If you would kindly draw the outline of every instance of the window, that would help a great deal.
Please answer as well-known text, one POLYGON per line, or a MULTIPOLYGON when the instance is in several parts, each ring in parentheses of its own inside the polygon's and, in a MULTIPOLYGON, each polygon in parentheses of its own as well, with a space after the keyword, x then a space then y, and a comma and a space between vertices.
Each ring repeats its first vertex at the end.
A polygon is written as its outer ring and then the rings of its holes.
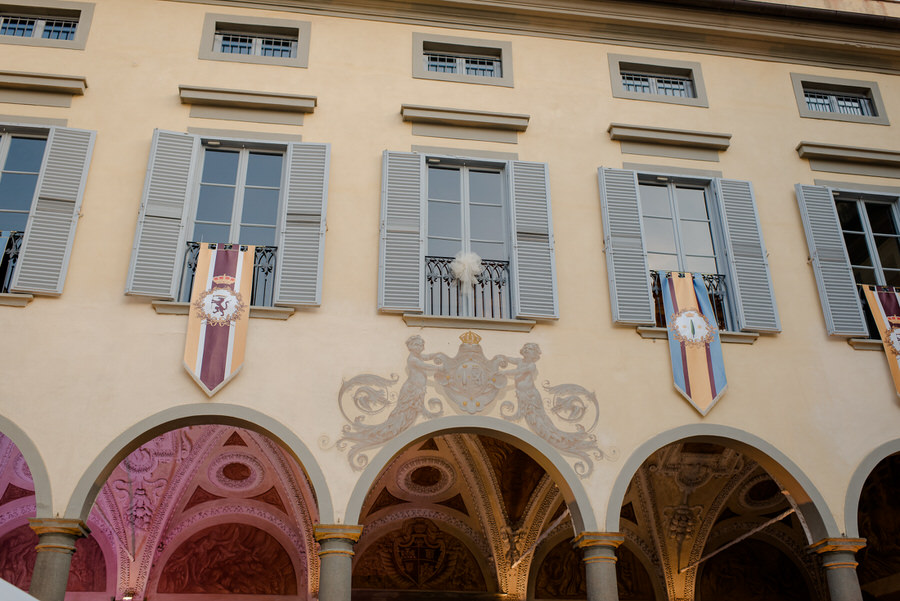
POLYGON ((614 97, 707 107, 708 103, 699 63, 610 54, 609 58, 612 92, 614 97))
POLYGON ((900 190, 894 193, 836 189, 824 186, 805 186, 797 185, 797 195, 817 284, 829 334, 856 337, 880 338, 866 307, 861 285, 900 286, 900 190))
POLYGON ((511 43, 504 42, 413 33, 413 77, 417 78, 504 86, 513 87, 511 51, 511 43))
POLYGON ((247 18, 234 15, 206 14, 201 40, 200 59, 254 63, 307 68, 311 27, 310 22, 275 19, 247 18))
POLYGON ((126 290, 130 294, 166 300, 189 300, 198 249, 204 243, 256 245, 252 304, 259 306, 290 306, 319 305, 321 297, 321 276, 329 149, 325 144, 292 143, 208 138, 195 135, 156 130, 126 290))
POLYGON ((546 164, 538 163, 425 155, 418 153, 386 152, 384 159, 384 184, 382 202, 381 269, 379 283, 379 309, 386 311, 415 314, 496 319, 523 318, 556 318, 558 314, 555 286, 555 270, 549 195, 546 164), (470 290, 465 287, 452 271, 451 263, 459 251, 473 252, 480 257, 482 268, 470 290))
POLYGON ((0 125, 0 254, 0 293, 16 292, 57 295, 62 291, 95 133, 58 127, 46 128, 0 125))
POLYGON ((93 11, 93 4, 55 0, 20 0, 14 5, 0 3, 0 43, 50 46, 63 48, 84 49, 93 11))
POLYGON ((836 120, 885 125, 889 124, 877 83, 864 81, 815 76, 792 73, 791 78, 801 117, 836 120))
POLYGON ((745 181, 651 173, 638 173, 632 170, 600 168, 599 175, 605 244, 614 322, 622 324, 665 326, 661 299, 660 272, 675 270, 702 273, 721 329, 731 331, 780 331, 780 323, 775 305, 765 250, 751 185, 745 181))

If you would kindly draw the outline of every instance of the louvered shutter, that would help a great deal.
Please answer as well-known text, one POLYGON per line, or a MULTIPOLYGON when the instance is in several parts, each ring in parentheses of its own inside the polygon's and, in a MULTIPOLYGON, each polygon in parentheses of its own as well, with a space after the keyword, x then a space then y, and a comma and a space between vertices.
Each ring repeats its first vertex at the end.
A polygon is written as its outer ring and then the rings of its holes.
POLYGON ((32 204, 16 268, 10 289, 15 292, 23 292, 52 295, 60 295, 63 288, 86 181, 88 168, 96 134, 91 131, 55 127, 50 129, 35 198, 32 204))
POLYGON ((385 151, 383 161, 380 256, 378 308, 385 311, 400 312, 424 312, 424 233, 423 214, 424 190, 424 156, 419 154, 385 151))
POLYGON ((304 306, 318 306, 321 302, 321 280, 322 274, 330 149, 327 144, 294 143, 289 145, 286 163, 289 169, 283 224, 278 243, 278 260, 275 305, 304 306))
POLYGON ((765 247, 752 188, 750 182, 737 180, 715 179, 714 183, 726 242, 726 259, 729 271, 728 277, 729 295, 735 302, 737 326, 740 331, 755 331, 776 332, 781 331, 780 321, 777 310, 765 247))
POLYGON ((849 259, 845 247, 839 220, 831 191, 827 187, 796 185, 796 192, 816 282, 829 335, 868 337, 866 322, 849 259))
POLYGON ((190 204, 187 200, 194 176, 193 171, 199 151, 199 137, 183 133, 155 130, 151 150, 127 281, 126 294, 172 300, 176 297, 185 249, 185 231, 186 213, 190 204))
POLYGON ((600 168, 599 179, 605 250, 613 319, 614 323, 632 325, 655 325, 655 316, 645 247, 636 171, 600 168))
POLYGON ((512 295, 512 315, 517 318, 558 318, 558 301, 556 283, 555 258, 547 165, 543 163, 512 161, 510 165, 512 188, 513 251, 512 276, 514 291, 512 295))

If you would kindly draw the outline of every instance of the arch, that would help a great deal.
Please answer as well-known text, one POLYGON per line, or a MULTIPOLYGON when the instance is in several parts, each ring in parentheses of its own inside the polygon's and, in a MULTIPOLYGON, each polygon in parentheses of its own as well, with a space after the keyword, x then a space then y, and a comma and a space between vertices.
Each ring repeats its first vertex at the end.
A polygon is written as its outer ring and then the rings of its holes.
POLYGON ((881 461, 893 454, 900 452, 900 439, 895 439, 882 444, 870 452, 860 463, 854 471, 848 485, 844 506, 844 524, 846 531, 846 536, 853 538, 859 537, 858 520, 859 502, 864 484, 870 474, 881 461))
POLYGON ((0 431, 14 443, 22 454, 31 473, 35 492, 36 517, 49 517, 53 515, 52 494, 49 473, 37 447, 24 431, 4 416, 0 415, 0 431))
POLYGON ((812 482, 794 462, 770 443, 755 435, 735 427, 715 424, 687 424, 658 434, 643 443, 626 459, 612 488, 606 510, 605 523, 607 531, 617 531, 619 524, 619 514, 628 486, 640 466, 657 450, 669 444, 687 439, 703 442, 711 442, 731 447, 752 458, 764 468, 784 487, 789 491, 809 530, 810 543, 828 537, 842 536, 826 502, 812 482))
POLYGON ((81 477, 70 498, 65 515, 72 518, 86 520, 97 494, 115 467, 136 448, 165 432, 187 426, 209 424, 228 425, 242 428, 264 434, 282 445, 299 463, 309 478, 318 503, 318 512, 322 523, 331 523, 334 519, 333 503, 324 474, 310 450, 296 434, 278 421, 256 410, 243 406, 227 404, 188 404, 170 408, 148 417, 130 427, 108 444, 81 477))
POLYGON ((349 500, 345 514, 347 523, 358 523, 366 495, 380 473, 398 453, 411 444, 433 436, 459 432, 468 433, 480 433, 495 437, 524 450, 550 475, 559 486, 568 505, 577 533, 597 530, 597 523, 587 494, 578 475, 563 457, 546 441, 530 431, 504 420, 492 417, 460 415, 430 420, 411 427, 390 441, 374 456, 357 481, 349 500))

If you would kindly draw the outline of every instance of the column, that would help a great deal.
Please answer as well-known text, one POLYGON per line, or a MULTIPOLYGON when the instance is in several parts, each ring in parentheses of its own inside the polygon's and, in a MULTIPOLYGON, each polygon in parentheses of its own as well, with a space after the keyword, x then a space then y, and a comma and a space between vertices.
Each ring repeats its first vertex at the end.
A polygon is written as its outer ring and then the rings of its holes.
POLYGON ((857 538, 825 538, 815 543, 808 548, 809 552, 820 555, 830 595, 831 601, 862 601, 861 591, 856 571, 857 564, 854 554, 865 546, 865 539, 857 538))
POLYGON ((29 593, 41 601, 63 601, 66 589, 72 557, 77 539, 88 535, 90 531, 81 520, 58 518, 29 518, 30 526, 38 536, 39 541, 36 547, 37 555, 29 593))
POLYGON ((617 533, 587 532, 581 532, 572 542, 573 546, 582 549, 586 575, 587 601, 618 601, 618 595, 616 575, 616 559, 615 550, 624 540, 624 536, 617 533))
POLYGON ((358 541, 362 531, 362 526, 356 525, 342 525, 318 524, 315 529, 315 538, 320 547, 318 554, 320 558, 319 593, 318 601, 351 601, 351 590, 353 546, 358 541))

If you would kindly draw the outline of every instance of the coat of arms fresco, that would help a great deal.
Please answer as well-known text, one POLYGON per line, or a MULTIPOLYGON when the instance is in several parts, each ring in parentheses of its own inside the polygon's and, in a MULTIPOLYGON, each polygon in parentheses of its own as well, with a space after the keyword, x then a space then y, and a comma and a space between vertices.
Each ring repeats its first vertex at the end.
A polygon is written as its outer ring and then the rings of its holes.
MULTIPOLYGON (((599 422, 599 404, 594 393, 576 384, 569 383, 551 386, 547 380, 540 385, 549 396, 546 400, 537 383, 537 363, 541 356, 540 347, 534 343, 525 343, 518 358, 499 354, 488 359, 480 345, 481 337, 473 332, 467 332, 460 337, 461 343, 455 357, 441 353, 424 353, 425 341, 419 336, 411 336, 406 343, 409 353, 406 365, 407 377, 397 393, 392 390, 400 381, 396 373, 387 378, 372 374, 360 374, 343 382, 338 395, 340 409, 347 422, 334 445, 338 450, 347 450, 349 463, 354 470, 363 470, 369 461, 369 452, 386 443, 422 419, 429 420, 445 415, 445 407, 458 414, 482 414, 497 413, 508 421, 521 423, 561 452, 574 460, 573 468, 580 477, 588 477, 593 471, 594 462, 609 454, 600 449, 594 431, 599 422), (501 400, 498 411, 495 402, 507 396, 511 378, 515 400, 501 400), (441 395, 428 398, 429 386, 441 395)), ((320 441, 323 447, 332 446, 326 436, 320 441)))

